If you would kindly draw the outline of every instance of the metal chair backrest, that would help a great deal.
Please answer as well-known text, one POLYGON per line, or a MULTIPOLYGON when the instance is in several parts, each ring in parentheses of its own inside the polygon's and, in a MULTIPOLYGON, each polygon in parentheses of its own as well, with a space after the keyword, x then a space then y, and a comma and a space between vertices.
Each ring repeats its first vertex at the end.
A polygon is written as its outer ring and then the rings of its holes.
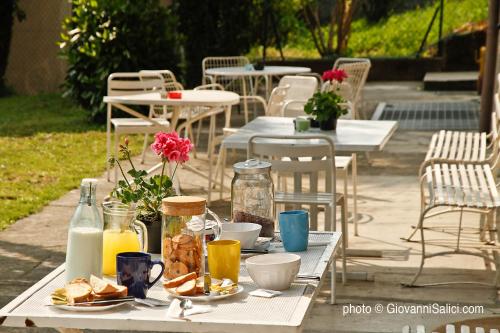
POLYGON ((268 101, 265 116, 273 116, 277 117, 281 116, 283 107, 290 87, 288 84, 283 86, 279 86, 274 88, 271 93, 268 101))
POLYGON ((248 142, 247 155, 247 159, 256 158, 260 160, 271 162, 272 166, 272 172, 294 173, 296 174, 326 172, 326 189, 333 194, 335 193, 335 146, 332 138, 322 135, 285 136, 275 135, 262 135, 258 134, 251 136, 248 142))
POLYGON ((163 79, 163 83, 165 91, 185 90, 184 89, 183 85, 179 82, 178 81, 175 75, 172 71, 168 70, 142 70, 138 73, 142 75, 153 74, 160 74, 163 79))
POLYGON ((214 68, 229 67, 243 67, 248 64, 250 64, 249 58, 242 56, 229 56, 227 57, 207 57, 202 60, 202 84, 204 85, 208 83, 218 83, 224 86, 225 90, 233 91, 238 93, 242 93, 242 78, 228 77, 221 76, 217 77, 217 82, 213 82, 204 72, 208 69, 214 68))
POLYGON ((369 72, 371 65, 370 59, 364 58, 338 58, 335 63, 333 67, 335 69, 342 69, 346 72, 348 76, 345 81, 351 86, 352 91, 350 96, 342 96, 345 98, 349 99, 349 101, 355 105, 360 101, 361 97, 362 90, 366 82, 369 72))
POLYGON ((164 92, 162 76, 151 74, 147 80, 141 79, 141 74, 134 72, 121 72, 119 73, 113 73, 108 76, 107 85, 107 95, 110 96, 129 95, 140 94, 156 91, 160 92, 164 92))
POLYGON ((316 92, 318 86, 318 82, 316 78, 312 76, 284 76, 280 81, 278 86, 289 86, 285 99, 287 100, 306 101, 316 92))

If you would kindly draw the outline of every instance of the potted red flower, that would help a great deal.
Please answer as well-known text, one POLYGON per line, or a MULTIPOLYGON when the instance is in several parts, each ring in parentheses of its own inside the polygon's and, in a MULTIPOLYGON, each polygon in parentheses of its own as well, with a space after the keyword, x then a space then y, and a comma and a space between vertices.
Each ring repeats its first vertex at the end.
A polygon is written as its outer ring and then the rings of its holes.
POLYGON ((129 181, 118 159, 113 157, 109 160, 112 165, 117 164, 124 179, 119 181, 112 193, 113 197, 128 205, 137 204, 137 219, 144 223, 148 230, 148 252, 155 253, 161 253, 161 203, 163 198, 176 195, 172 185, 173 181, 178 165, 189 161, 189 154, 193 147, 189 139, 180 137, 176 132, 167 133, 161 132, 155 133, 155 139, 151 147, 154 153, 161 157, 162 161, 162 169, 160 175, 149 176, 145 170, 137 170, 134 165, 131 159, 131 153, 128 147, 128 140, 126 139, 124 145, 120 145, 120 151, 122 155, 130 164, 131 168, 127 173, 133 180, 129 181), (171 178, 165 174, 166 163, 176 162, 171 178))
POLYGON ((314 115, 319 124, 321 130, 336 130, 337 119, 342 115, 346 114, 347 110, 345 106, 346 101, 339 93, 341 83, 348 77, 345 71, 341 69, 332 69, 324 72, 322 76, 323 80, 329 83, 330 88, 316 93, 309 99, 304 108, 305 113, 314 115))

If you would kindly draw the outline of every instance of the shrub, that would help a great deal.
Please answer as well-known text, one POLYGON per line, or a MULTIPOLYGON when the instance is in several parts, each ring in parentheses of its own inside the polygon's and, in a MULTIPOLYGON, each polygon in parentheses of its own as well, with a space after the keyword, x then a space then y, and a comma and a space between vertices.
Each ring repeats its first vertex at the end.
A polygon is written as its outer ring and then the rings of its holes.
POLYGON ((115 72, 137 71, 143 69, 167 69, 178 71, 180 55, 178 51, 179 39, 177 32, 177 21, 172 9, 161 6, 158 0, 143 0, 139 1, 131 0, 72 0, 72 15, 63 21, 63 30, 61 46, 63 56, 67 58, 68 64, 68 70, 64 86, 66 95, 74 99, 78 104, 91 111, 92 118, 102 122, 105 118, 105 107, 101 100, 106 93, 107 79, 108 75, 115 72))
POLYGON ((174 4, 177 8, 180 25, 186 42, 184 45, 187 82, 191 85, 199 84, 201 76, 201 64, 204 57, 211 56, 231 56, 244 54, 249 51, 252 39, 251 22, 250 18, 253 8, 252 1, 246 0, 220 0, 216 1, 200 0, 177 0, 174 4))

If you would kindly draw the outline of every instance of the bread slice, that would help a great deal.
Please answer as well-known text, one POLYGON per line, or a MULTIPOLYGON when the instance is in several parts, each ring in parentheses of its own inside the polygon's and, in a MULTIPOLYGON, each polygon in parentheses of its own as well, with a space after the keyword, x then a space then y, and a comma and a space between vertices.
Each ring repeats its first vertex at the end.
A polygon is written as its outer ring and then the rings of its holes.
POLYGON ((192 279, 179 286, 176 288, 176 292, 178 295, 185 296, 190 296, 195 295, 196 289, 196 280, 192 279))
POLYGON ((170 280, 168 281, 163 282, 163 286, 166 288, 172 288, 177 287, 181 285, 190 280, 192 280, 196 279, 197 275, 195 272, 191 272, 191 273, 186 274, 170 280))
POLYGON ((66 291, 66 295, 68 304, 73 304, 83 302, 92 301, 92 290, 91 286, 87 283, 83 282, 71 282, 65 286, 66 291))
POLYGON ((111 283, 97 277, 91 274, 90 279, 90 284, 95 294, 99 295, 104 294, 112 294, 118 292, 118 290, 117 286, 111 283))
POLYGON ((196 288, 195 293, 198 294, 204 294, 204 282, 203 278, 198 278, 196 281, 196 288))
POLYGON ((104 294, 98 294, 94 293, 93 296, 94 300, 107 300, 120 298, 125 297, 128 295, 128 288, 125 286, 117 285, 113 285, 117 290, 116 292, 104 294))

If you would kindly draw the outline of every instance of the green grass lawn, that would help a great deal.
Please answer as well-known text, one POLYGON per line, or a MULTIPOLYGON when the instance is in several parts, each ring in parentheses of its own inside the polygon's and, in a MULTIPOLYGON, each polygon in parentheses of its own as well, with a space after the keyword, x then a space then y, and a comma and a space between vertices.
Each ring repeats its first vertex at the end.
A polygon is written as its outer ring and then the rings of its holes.
MULTIPOLYGON (((44 94, 36 96, 16 96, 0 98, 0 115, 2 120, 0 124, 0 231, 20 218, 38 211, 46 204, 78 186, 82 178, 99 176, 105 169, 105 157, 106 151, 104 126, 88 123, 87 112, 73 105, 68 101, 55 94, 44 94)), ((137 151, 140 141, 132 147, 137 151)))
MULTIPOLYGON (((418 49, 430 22, 437 4, 393 15, 372 25, 363 19, 354 21, 352 25, 352 32, 349 42, 349 56, 369 56, 373 57, 382 56, 388 57, 409 56, 414 56, 418 49)), ((468 22, 478 22, 487 19, 488 0, 444 0, 444 6, 443 35, 445 36, 457 28, 468 22)), ((292 58, 320 58, 307 29, 303 27, 292 34, 289 39, 288 44, 284 46, 285 57, 292 58)), ((426 44, 431 45, 438 41, 438 17, 437 17, 426 44)), ((260 58, 262 53, 261 48, 256 47, 248 54, 252 58, 260 58)), ((271 47, 268 53, 270 57, 279 57, 279 52, 271 47)))

